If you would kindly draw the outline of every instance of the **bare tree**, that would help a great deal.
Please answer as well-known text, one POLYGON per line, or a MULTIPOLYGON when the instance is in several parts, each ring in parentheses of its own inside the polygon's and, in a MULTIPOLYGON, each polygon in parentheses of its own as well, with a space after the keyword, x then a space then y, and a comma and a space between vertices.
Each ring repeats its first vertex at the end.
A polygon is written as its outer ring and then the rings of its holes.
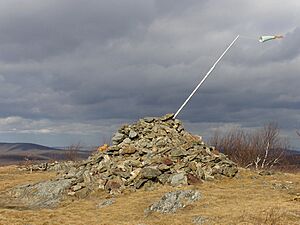
POLYGON ((79 143, 75 144, 73 144, 65 148, 65 156, 66 160, 75 161, 79 160, 80 156, 79 158, 79 152, 82 148, 81 144, 79 143))
POLYGON ((215 146, 215 147, 229 156, 233 161, 237 162, 240 166, 249 167, 253 167, 259 169, 271 168, 282 160, 285 152, 288 148, 288 141, 280 136, 280 131, 276 122, 270 122, 265 125, 262 129, 258 129, 254 131, 250 132, 246 132, 241 129, 233 129, 226 132, 225 134, 221 135, 220 131, 216 131, 215 133, 209 141, 210 144, 215 146))

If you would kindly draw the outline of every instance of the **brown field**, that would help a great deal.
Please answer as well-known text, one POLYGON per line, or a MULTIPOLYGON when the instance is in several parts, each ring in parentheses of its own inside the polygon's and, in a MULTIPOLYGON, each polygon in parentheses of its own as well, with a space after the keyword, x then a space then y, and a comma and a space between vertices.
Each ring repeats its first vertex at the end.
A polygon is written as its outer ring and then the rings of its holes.
MULTIPOLYGON (((196 186, 190 186, 178 188, 166 187, 150 191, 141 190, 134 193, 127 193, 116 197, 116 202, 112 205, 102 208, 97 208, 97 204, 109 196, 102 192, 97 193, 87 199, 73 199, 69 198, 62 202, 61 206, 55 209, 29 210, 21 210, 0 208, 0 225, 61 225, 65 224, 70 225, 85 224, 92 225, 105 224, 109 225, 126 224, 131 225, 170 224, 174 225, 193 224, 193 217, 200 216, 206 218, 206 222, 201 224, 214 224, 231 225, 236 224, 251 225, 277 225, 300 224, 300 174, 284 173, 276 173, 271 176, 261 176, 254 172, 242 169, 236 178, 205 182, 196 186), (201 200, 179 211, 175 214, 161 214, 157 213, 145 214, 144 209, 152 203, 160 198, 164 193, 179 189, 195 189, 200 191, 203 196, 201 200)), ((0 192, 19 184, 44 180, 55 176, 55 173, 43 172, 39 172, 31 173, 18 171, 14 165, 7 167, 0 167, 0 192)))

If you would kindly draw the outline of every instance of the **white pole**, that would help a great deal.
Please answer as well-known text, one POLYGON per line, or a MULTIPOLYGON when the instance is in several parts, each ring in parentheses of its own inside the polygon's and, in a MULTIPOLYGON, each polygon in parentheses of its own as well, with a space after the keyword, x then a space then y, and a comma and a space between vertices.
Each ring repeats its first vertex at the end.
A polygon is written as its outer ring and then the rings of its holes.
POLYGON ((205 76, 196 87, 190 95, 181 106, 178 110, 173 117, 174 120, 180 112, 188 102, 198 89, 210 74, 214 69, 217 64, 222 58, 226 53, 232 46, 239 37, 239 35, 237 35, 237 36, 226 49, 218 59, 213 65, 210 69, 205 76))

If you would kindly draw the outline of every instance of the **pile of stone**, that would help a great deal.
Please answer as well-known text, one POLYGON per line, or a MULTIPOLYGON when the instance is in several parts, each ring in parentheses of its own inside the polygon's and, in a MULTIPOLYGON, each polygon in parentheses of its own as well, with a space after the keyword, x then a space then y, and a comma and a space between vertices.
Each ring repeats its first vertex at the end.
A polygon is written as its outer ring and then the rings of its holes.
POLYGON ((75 166, 70 167, 69 171, 60 174, 61 178, 66 179, 72 179, 72 185, 69 189, 68 195, 85 195, 91 191, 102 189, 112 193, 119 193, 126 189, 136 190, 143 187, 148 188, 152 188, 158 185, 163 185, 168 184, 174 186, 192 184, 206 180, 210 180, 224 176, 229 177, 234 177, 238 170, 236 164, 231 161, 223 154, 218 152, 214 148, 203 143, 201 137, 193 135, 185 131, 182 123, 178 120, 173 118, 173 114, 168 114, 162 117, 149 117, 139 120, 136 124, 122 126, 112 138, 112 145, 106 151, 98 152, 75 166))
POLYGON ((54 171, 59 172, 68 171, 72 166, 76 166, 76 162, 74 161, 55 161, 53 162, 45 162, 38 164, 32 164, 19 166, 18 169, 21 171, 31 171, 29 172, 38 171, 54 171))
POLYGON ((160 185, 169 185, 176 186, 192 184, 196 184, 205 180, 211 180, 225 176, 233 178, 238 171, 236 164, 228 159, 224 154, 220 153, 210 146, 204 144, 200 136, 193 135, 185 131, 182 123, 178 120, 173 118, 173 114, 168 114, 162 117, 148 117, 140 120, 136 123, 122 126, 113 137, 111 146, 106 146, 91 156, 86 160, 75 163, 62 162, 64 163, 45 164, 34 167, 32 170, 53 170, 58 172, 58 176, 54 179, 34 184, 22 185, 12 189, 1 199, 10 198, 10 203, 9 207, 16 207, 39 208, 55 206, 65 194, 82 198, 97 190, 104 190, 112 194, 121 193, 126 190, 130 190, 134 191, 141 188, 152 189, 160 185))

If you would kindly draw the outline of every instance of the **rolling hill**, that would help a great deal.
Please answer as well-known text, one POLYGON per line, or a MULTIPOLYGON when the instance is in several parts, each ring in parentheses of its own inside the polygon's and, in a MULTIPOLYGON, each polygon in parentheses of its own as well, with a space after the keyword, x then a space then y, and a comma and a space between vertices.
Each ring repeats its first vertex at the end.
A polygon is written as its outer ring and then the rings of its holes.
MULTIPOLYGON (((0 165, 15 164, 24 162, 29 160, 32 161, 38 161, 59 160, 67 160, 70 155, 70 151, 63 149, 54 148, 36 144, 30 143, 0 143, 0 165)), ((90 155, 90 151, 83 151, 79 150, 77 151, 73 151, 72 154, 79 159, 83 159, 88 157, 90 155)))

